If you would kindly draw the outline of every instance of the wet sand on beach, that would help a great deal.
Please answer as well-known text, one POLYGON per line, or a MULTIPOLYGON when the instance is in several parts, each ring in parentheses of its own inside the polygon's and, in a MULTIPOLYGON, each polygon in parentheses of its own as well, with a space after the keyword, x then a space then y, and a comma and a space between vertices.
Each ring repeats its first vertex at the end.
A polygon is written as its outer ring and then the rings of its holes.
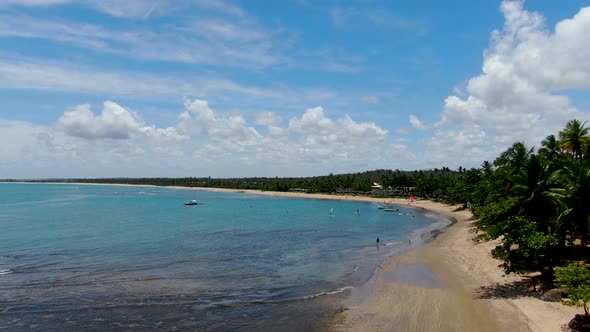
POLYGON ((471 212, 429 201, 417 201, 412 203, 402 200, 394 200, 394 204, 411 205, 448 215, 457 221, 432 242, 391 258, 378 269, 370 295, 361 303, 349 306, 333 320, 332 331, 548 331, 567 331, 567 323, 576 315, 584 311, 579 308, 566 307, 560 303, 541 300, 538 292, 533 292, 526 277, 515 275, 506 275, 499 266, 500 261, 491 257, 490 250, 497 245, 496 241, 478 244, 472 240, 474 236, 471 212))

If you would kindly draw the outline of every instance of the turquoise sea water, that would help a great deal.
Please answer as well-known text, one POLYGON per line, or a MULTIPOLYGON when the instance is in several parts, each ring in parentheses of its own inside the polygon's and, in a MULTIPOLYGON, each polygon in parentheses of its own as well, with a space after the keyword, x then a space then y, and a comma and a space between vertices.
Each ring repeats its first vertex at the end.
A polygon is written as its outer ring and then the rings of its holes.
POLYGON ((440 227, 445 223, 441 217, 402 207, 394 213, 377 209, 377 204, 342 201, 284 198, 242 193, 227 193, 151 187, 32 184, 0 184, 0 329, 57 331, 70 330, 309 330, 328 310, 321 299, 367 282, 382 259, 407 248, 410 237, 414 246, 420 242, 420 234, 429 228, 440 227), (204 201, 204 205, 184 206, 183 202, 189 199, 204 201), (378 249, 374 242, 378 236, 383 245, 378 249))

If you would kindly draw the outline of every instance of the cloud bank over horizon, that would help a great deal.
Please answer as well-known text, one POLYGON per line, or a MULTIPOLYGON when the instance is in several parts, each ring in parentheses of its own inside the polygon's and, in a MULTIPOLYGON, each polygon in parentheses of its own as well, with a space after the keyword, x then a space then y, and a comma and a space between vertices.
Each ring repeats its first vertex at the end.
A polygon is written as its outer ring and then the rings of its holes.
MULTIPOLYGON (((380 88, 352 89, 337 82, 367 76, 375 80, 367 54, 354 56, 349 49, 320 47, 296 53, 292 45, 304 45, 305 35, 293 31, 293 26, 271 26, 260 17, 230 2, 181 1, 173 4, 154 1, 107 2, 51 1, 34 0, 25 2, 7 1, 0 4, 0 39, 36 41, 73 49, 79 59, 98 54, 96 60, 116 58, 120 67, 43 57, 23 49, 0 51, 0 91, 17 105, 34 102, 25 116, 8 103, 0 116, 0 178, 191 176, 235 177, 256 176, 308 176, 386 168, 408 170, 447 167, 477 167, 485 160, 491 160, 517 140, 536 147, 545 136, 557 133, 570 119, 590 120, 590 100, 582 94, 590 90, 590 43, 590 7, 580 8, 569 18, 558 18, 554 27, 548 27, 546 15, 525 9, 525 1, 501 1, 502 26, 488 33, 489 45, 483 51, 480 73, 457 78, 465 83, 441 82, 453 94, 430 102, 441 107, 408 105, 419 83, 396 78, 380 88), (33 8, 47 10, 77 5, 123 23, 111 25, 78 21, 74 18, 38 17, 33 8), (173 25, 165 20, 194 7, 209 14, 173 25), (330 63, 355 68, 324 75, 338 75, 322 84, 323 74, 330 63), (302 77, 289 78, 291 70, 302 77)), ((407 43, 418 41, 434 32, 422 17, 413 21, 391 14, 381 15, 389 20, 374 20, 375 9, 341 8, 325 8, 325 21, 338 33, 356 34, 361 27, 350 23, 353 17, 367 17, 371 28, 402 33, 420 28, 407 43)))

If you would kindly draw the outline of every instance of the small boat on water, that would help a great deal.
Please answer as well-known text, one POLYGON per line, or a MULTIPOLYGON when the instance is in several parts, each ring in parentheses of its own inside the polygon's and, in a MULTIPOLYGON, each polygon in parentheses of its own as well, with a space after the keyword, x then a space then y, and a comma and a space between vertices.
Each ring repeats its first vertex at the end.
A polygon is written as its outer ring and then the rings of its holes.
POLYGON ((197 200, 189 200, 184 202, 184 205, 201 205, 205 203, 200 202, 197 200))
POLYGON ((388 208, 390 207, 382 209, 387 212, 396 212, 400 210, 396 208, 388 208))

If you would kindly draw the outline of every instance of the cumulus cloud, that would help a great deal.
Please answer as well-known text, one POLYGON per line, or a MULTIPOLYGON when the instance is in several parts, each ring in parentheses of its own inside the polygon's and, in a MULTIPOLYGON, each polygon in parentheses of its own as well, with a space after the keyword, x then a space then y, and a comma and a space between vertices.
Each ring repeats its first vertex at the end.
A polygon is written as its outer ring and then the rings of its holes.
POLYGON ((146 124, 138 113, 111 101, 105 101, 100 112, 93 112, 91 105, 84 104, 71 107, 51 126, 37 126, 25 122, 5 121, 0 120, 0 139, 4 134, 12 138, 0 141, 0 150, 8 159, 0 163, 4 176, 25 177, 21 174, 42 174, 48 176, 208 176, 244 176, 276 174, 310 175, 338 171, 354 171, 357 167, 366 168, 369 162, 385 166, 385 161, 391 154, 407 152, 403 144, 395 144, 395 151, 387 142, 388 131, 371 122, 359 122, 346 115, 339 118, 329 117, 321 106, 308 109, 281 126, 270 112, 266 112, 267 133, 260 133, 238 111, 226 112, 213 109, 205 99, 186 99, 183 111, 179 113, 177 126, 160 128, 146 124))
POLYGON ((449 96, 446 100, 439 126, 455 125, 462 129, 454 132, 461 137, 462 130, 470 130, 478 126, 486 135, 487 144, 497 144, 503 146, 517 140, 524 140, 530 144, 536 144, 549 133, 553 133, 562 128, 569 119, 575 118, 588 119, 588 113, 577 109, 568 95, 562 92, 569 90, 586 90, 590 88, 590 64, 587 60, 590 56, 590 44, 587 37, 590 33, 590 7, 582 8, 574 17, 557 23, 554 32, 548 29, 541 14, 524 10, 524 1, 503 1, 500 8, 506 20, 503 29, 493 31, 490 45, 484 53, 482 74, 469 80, 465 90, 466 96, 449 96))
POLYGON ((197 153, 202 157, 212 158, 216 155, 228 158, 225 154, 229 152, 241 153, 243 158, 260 162, 264 161, 274 164, 284 164, 308 161, 317 162, 329 156, 330 160, 348 161, 366 158, 368 153, 383 146, 388 132, 374 123, 368 122, 359 123, 347 115, 339 119, 333 119, 326 116, 322 107, 309 108, 299 117, 292 117, 286 126, 280 127, 274 113, 264 113, 260 120, 268 126, 267 134, 260 133, 239 113, 227 115, 212 109, 206 100, 195 99, 185 101, 185 111, 180 114, 178 128, 181 133, 193 137, 193 141, 200 140, 207 143, 197 153))
POLYGON ((306 110, 300 118, 293 118, 289 121, 288 130, 292 133, 305 135, 309 138, 314 137, 320 141, 347 142, 357 140, 363 140, 363 142, 372 142, 384 140, 388 132, 371 122, 358 123, 352 120, 348 115, 335 121, 325 116, 324 111, 322 107, 314 107, 306 110))
POLYGON ((285 160, 290 160, 294 162, 302 162, 319 165, 331 165, 335 162, 341 162, 351 165, 366 165, 368 160, 375 162, 382 156, 387 149, 386 139, 388 131, 371 122, 357 122, 347 115, 338 119, 333 119, 326 116, 322 107, 315 107, 306 110, 300 117, 295 117, 290 119, 287 127, 281 131, 282 137, 276 138, 281 146, 273 158, 281 157, 285 160))
POLYGON ((489 141, 486 133, 477 125, 457 130, 447 129, 442 129, 436 130, 431 138, 424 141, 425 148, 428 153, 428 160, 424 162, 432 167, 439 167, 442 165, 449 165, 455 167, 468 165, 473 166, 477 166, 484 160, 490 157, 489 153, 494 150, 494 146, 489 146, 489 141))
POLYGON ((274 112, 260 112, 254 115, 256 125, 257 124, 264 126, 275 126, 281 123, 282 119, 282 117, 278 114, 274 112))
POLYGON ((192 101, 188 99, 185 103, 186 112, 181 113, 179 126, 186 134, 201 135, 205 135, 211 139, 220 142, 224 142, 231 139, 237 145, 246 144, 262 137, 255 128, 249 126, 244 118, 241 114, 237 114, 226 116, 219 115, 209 107, 208 102, 204 100, 196 99, 192 101))
POLYGON ((103 105, 103 110, 98 116, 93 113, 89 104, 83 104, 67 110, 64 113, 58 120, 56 125, 58 129, 69 135, 86 139, 130 139, 138 136, 159 139, 174 139, 178 140, 183 139, 183 136, 178 134, 174 128, 157 128, 154 126, 146 126, 144 122, 136 114, 112 101, 105 101, 103 105))

